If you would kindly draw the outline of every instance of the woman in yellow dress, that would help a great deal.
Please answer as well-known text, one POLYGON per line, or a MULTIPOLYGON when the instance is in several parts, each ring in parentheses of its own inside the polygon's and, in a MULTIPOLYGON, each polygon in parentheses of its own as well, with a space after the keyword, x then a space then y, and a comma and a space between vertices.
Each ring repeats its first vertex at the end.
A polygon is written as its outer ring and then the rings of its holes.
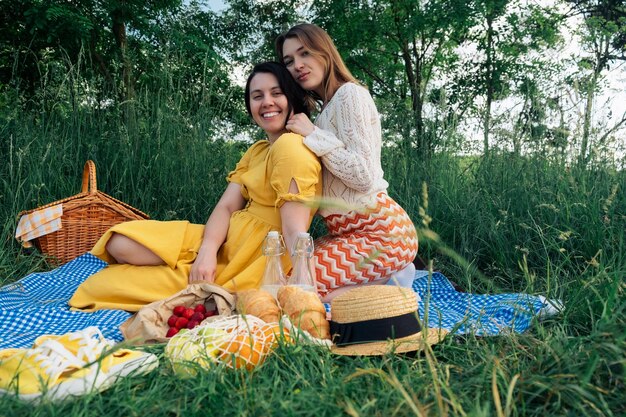
MULTIPOLYGON (((72 307, 89 311, 108 308, 136 311, 148 303, 165 298, 185 288, 189 283, 212 282, 234 291, 260 287, 265 263, 261 249, 263 240, 270 230, 278 230, 283 234, 287 247, 292 247, 298 232, 307 231, 317 207, 316 202, 321 195, 321 166, 317 157, 304 146, 302 136, 287 131, 285 125, 291 114, 309 113, 305 92, 295 82, 287 70, 279 63, 267 62, 255 66, 247 81, 245 92, 246 109, 257 125, 265 131, 267 139, 256 142, 247 151, 227 178, 228 185, 205 225, 192 224, 186 221, 163 222, 150 220, 121 223, 108 230, 90 252, 110 265, 87 279, 77 290, 69 302, 72 307)), ((291 267, 289 256, 283 256, 283 267, 287 272, 291 267)))

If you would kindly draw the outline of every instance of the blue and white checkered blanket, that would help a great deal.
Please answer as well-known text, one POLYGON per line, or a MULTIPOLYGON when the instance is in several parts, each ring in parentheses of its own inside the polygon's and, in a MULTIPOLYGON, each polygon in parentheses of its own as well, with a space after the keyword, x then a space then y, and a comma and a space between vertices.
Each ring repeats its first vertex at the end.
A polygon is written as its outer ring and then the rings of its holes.
POLYGON ((456 291, 448 279, 440 273, 434 272, 430 278, 430 287, 428 271, 417 271, 411 288, 422 298, 418 303, 419 315, 424 321, 426 310, 428 304, 428 326, 434 328, 443 328, 457 335, 468 334, 474 334, 480 336, 491 336, 500 335, 512 332, 521 333, 529 328, 533 318, 552 316, 559 313, 563 308, 559 301, 549 300, 542 296, 514 293, 487 295, 480 295, 456 291))
MULTIPOLYGON (((90 313, 70 311, 68 302, 78 286, 88 277, 106 266, 105 262, 88 253, 52 271, 32 274, 16 282, 0 288, 0 348, 31 346, 35 338, 43 334, 63 334, 93 326, 98 326, 106 338, 116 341, 124 340, 118 327, 132 314, 119 310, 102 310, 90 313)), ((542 297, 523 294, 478 295, 457 292, 444 275, 433 272, 429 283, 428 271, 417 271, 412 284, 413 289, 422 300, 418 303, 420 317, 424 319, 427 303, 429 327, 445 328, 455 334, 498 335, 513 332, 521 333, 529 327, 534 317, 558 313, 558 304, 542 297)))
MULTIPOLYGON (((443 328, 456 335, 473 334, 480 336, 492 336, 501 335, 513 332, 521 333, 529 328, 534 318, 548 317, 558 314, 563 308, 559 301, 549 300, 544 297, 518 293, 514 293, 490 295, 480 295, 456 291, 451 283, 443 274, 435 272, 429 277, 428 271, 418 270, 413 277, 409 276, 405 281, 391 281, 386 285, 399 285, 412 288, 416 293, 418 301, 418 312, 421 320, 426 321, 426 311, 428 311, 428 327, 435 328, 443 328)), ((331 311, 330 304, 325 302, 327 314, 331 311)))
POLYGON ((106 338, 118 341, 124 340, 119 327, 132 314, 121 310, 103 310, 91 313, 70 311, 68 302, 80 284, 89 276, 108 265, 91 254, 85 254, 52 271, 31 274, 16 282, 0 288, 0 348, 17 347, 30 347, 38 336, 45 334, 62 334, 83 329, 90 326, 97 326, 106 338))

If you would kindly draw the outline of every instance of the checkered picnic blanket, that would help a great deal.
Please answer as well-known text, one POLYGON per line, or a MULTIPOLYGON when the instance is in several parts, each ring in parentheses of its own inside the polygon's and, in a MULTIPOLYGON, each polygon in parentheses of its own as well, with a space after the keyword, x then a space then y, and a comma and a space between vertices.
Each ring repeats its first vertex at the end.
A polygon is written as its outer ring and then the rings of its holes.
MULTIPOLYGON (((563 308, 559 301, 546 299, 545 297, 518 293, 512 293, 485 295, 458 292, 444 275, 438 272, 434 272, 429 279, 429 271, 417 270, 411 286, 416 293, 418 300, 418 314, 424 322, 428 311, 428 327, 445 329, 456 335, 473 334, 480 336, 495 336, 514 332, 520 334, 529 328, 533 319, 552 316, 558 314, 563 308)), ((330 303, 325 303, 326 312, 330 314, 330 303)), ((397 285, 391 281, 388 285, 397 285)))
MULTIPOLYGON (((132 314, 119 310, 102 310, 90 313, 70 311, 67 303, 81 282, 104 267, 106 263, 87 253, 52 271, 32 274, 16 282, 0 288, 0 348, 31 346, 35 338, 43 334, 63 334, 93 326, 98 326, 106 338, 118 341, 124 340, 118 327, 132 314)), ((427 271, 416 271, 412 287, 419 299, 419 315, 424 320, 427 306, 429 327, 445 328, 455 334, 498 335, 514 332, 521 333, 529 328, 534 318, 558 313, 561 305, 544 297, 525 294, 511 294, 481 295, 457 292, 445 276, 436 272, 429 278, 427 271)), ((325 307, 330 311, 330 304, 325 307)))
POLYGON ((90 326, 97 326, 106 338, 118 341, 124 340, 119 327, 131 314, 120 310, 102 310, 91 313, 70 311, 68 302, 78 286, 89 276, 106 266, 106 263, 92 255, 87 253, 52 271, 31 274, 18 281, 0 288, 0 348, 17 347, 30 347, 36 338, 43 334, 62 334, 83 329, 90 326))
POLYGON ((61 216, 63 215, 63 204, 59 204, 22 215, 18 223, 16 230, 15 237, 22 243, 23 247, 33 247, 30 241, 36 238, 56 231, 62 228, 61 216))
POLYGON ((444 328, 456 335, 473 334, 480 336, 494 336, 513 332, 521 333, 527 330, 535 318, 543 318, 558 314, 562 309, 561 303, 556 300, 550 300, 542 296, 536 296, 520 293, 512 293, 483 295, 458 292, 443 274, 434 272, 430 278, 428 271, 416 271, 416 275, 412 285, 413 290, 422 298, 418 303, 419 314, 423 321, 428 310, 428 326, 434 328, 444 328))

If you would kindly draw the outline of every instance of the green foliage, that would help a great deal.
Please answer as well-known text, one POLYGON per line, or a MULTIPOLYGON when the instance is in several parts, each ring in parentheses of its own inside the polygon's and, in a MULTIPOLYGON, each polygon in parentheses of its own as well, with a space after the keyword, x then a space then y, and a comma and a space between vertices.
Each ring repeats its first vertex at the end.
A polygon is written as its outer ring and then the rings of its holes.
MULTIPOLYGON (((592 147, 592 119, 594 111, 594 100, 599 91, 603 78, 603 74, 613 63, 626 60, 626 12, 623 0, 602 0, 598 1, 580 0, 566 0, 571 7, 570 16, 578 17, 582 15, 583 23, 576 30, 581 42, 583 54, 576 57, 580 71, 570 77, 572 83, 581 95, 585 106, 584 110, 578 162, 582 165, 587 164, 591 156, 592 147)), ((610 131, 626 122, 626 113, 622 118, 610 131)))
POLYGON ((436 139, 441 136, 440 132, 428 131, 424 117, 424 108, 429 89, 438 72, 456 60, 455 49, 467 35, 470 28, 471 2, 451 0, 442 0, 425 2, 405 1, 363 1, 344 0, 332 2, 313 1, 311 9, 317 23, 331 33, 349 68, 353 70, 356 76, 370 86, 375 95, 383 102, 383 106, 391 110, 385 120, 386 127, 403 132, 403 145, 405 149, 416 148, 423 154, 427 154, 439 145, 436 139), (342 21, 334 18, 341 14, 346 16, 342 21))
POLYGON ((301 20, 303 15, 298 11, 308 2, 301 0, 297 1, 289 0, 276 0, 265 2, 261 2, 253 0, 227 0, 228 8, 220 15, 220 43, 225 54, 236 63, 246 67, 260 62, 269 60, 276 61, 277 59, 274 49, 274 42, 277 36, 301 20))
MULTIPOLYGON (((474 1, 475 8, 471 18, 473 22, 471 32, 463 46, 467 48, 476 45, 477 54, 469 54, 457 64, 457 76, 449 85, 450 101, 462 107, 469 107, 470 113, 476 115, 483 123, 483 151, 488 153, 492 129, 497 128, 498 122, 492 107, 496 101, 518 96, 524 97, 524 104, 520 119, 533 119, 532 124, 526 123, 521 127, 528 129, 524 133, 530 133, 530 142, 538 137, 545 138, 544 131, 537 132, 537 126, 544 127, 544 116, 538 119, 536 110, 540 110, 539 101, 531 102, 519 87, 523 88, 548 75, 553 64, 536 53, 555 46, 560 39, 558 35, 560 18, 551 7, 542 7, 524 2, 504 0, 474 1), (534 111, 534 117, 529 115, 534 111)), ((520 152, 519 139, 520 130, 516 128, 512 136, 515 151, 520 152)))

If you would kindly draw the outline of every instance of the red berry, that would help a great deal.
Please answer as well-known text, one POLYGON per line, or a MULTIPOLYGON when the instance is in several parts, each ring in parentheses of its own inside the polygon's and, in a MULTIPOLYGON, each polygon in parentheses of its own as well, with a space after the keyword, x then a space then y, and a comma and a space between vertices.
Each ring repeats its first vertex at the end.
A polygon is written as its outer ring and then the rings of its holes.
POLYGON ((189 321, 186 328, 191 329, 197 326, 200 323, 197 321, 189 321))
POLYGON ((194 309, 190 308, 186 308, 186 309, 182 315, 182 317, 184 317, 188 319, 190 319, 193 315, 195 313, 194 309))
POLYGON ((207 311, 204 316, 206 318, 211 317, 218 314, 217 310, 209 310, 211 311, 207 311))
POLYGON ((202 304, 198 304, 194 309, 195 312, 200 313, 204 315, 206 312, 207 311, 205 306, 202 304))
POLYGON ((204 319, 204 315, 203 314, 199 312, 195 312, 191 317, 189 320, 191 321, 195 321, 200 322, 204 319))
POLYGON ((177 316, 182 317, 184 312, 185 312, 186 308, 185 306, 179 305, 180 306, 175 306, 173 310, 173 314, 177 316))
POLYGON ((189 321, 187 318, 183 317, 179 317, 176 322, 175 325, 176 328, 181 329, 186 327, 189 321))
POLYGON ((167 321, 168 326, 173 327, 175 327, 176 322, 179 317, 175 315, 171 315, 167 321))
POLYGON ((179 329, 178 329, 174 327, 170 327, 167 332, 165 336, 169 338, 175 335, 179 332, 179 329))

